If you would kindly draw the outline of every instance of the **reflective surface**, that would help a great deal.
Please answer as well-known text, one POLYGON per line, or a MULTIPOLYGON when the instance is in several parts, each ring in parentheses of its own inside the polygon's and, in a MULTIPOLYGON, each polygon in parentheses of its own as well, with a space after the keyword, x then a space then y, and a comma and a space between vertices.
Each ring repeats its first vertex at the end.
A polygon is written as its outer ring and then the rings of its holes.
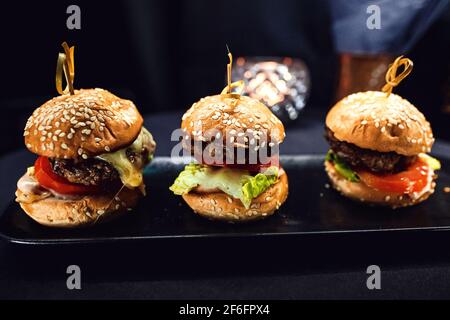
POLYGON ((25 215, 17 204, 12 203, 0 217, 0 235, 13 242, 33 244, 105 242, 144 240, 150 240, 159 238, 176 239, 187 237, 231 237, 235 238, 246 237, 267 237, 287 235, 299 237, 310 234, 325 233, 342 233, 375 231, 436 230, 450 230, 450 194, 443 192, 443 186, 450 186, 450 159, 442 159, 443 168, 440 172, 435 194, 422 204, 412 207, 393 210, 388 208, 370 207, 344 198, 332 189, 326 187, 328 180, 323 168, 323 156, 286 156, 281 159, 289 178, 290 193, 288 199, 277 214, 264 220, 243 224, 230 224, 210 221, 195 215, 180 197, 174 195, 167 189, 183 166, 182 162, 174 163, 168 158, 156 158, 146 172, 147 196, 133 212, 112 222, 86 229, 76 230, 60 230, 43 227, 37 224, 25 215))

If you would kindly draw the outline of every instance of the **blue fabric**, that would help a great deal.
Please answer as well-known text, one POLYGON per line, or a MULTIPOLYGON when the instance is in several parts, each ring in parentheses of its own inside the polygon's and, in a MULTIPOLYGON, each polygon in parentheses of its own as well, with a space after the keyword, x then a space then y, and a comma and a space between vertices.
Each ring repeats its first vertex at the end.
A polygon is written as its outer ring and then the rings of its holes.
POLYGON ((449 6, 449 0, 380 0, 376 1, 356 0, 329 0, 330 12, 332 19, 332 29, 336 50, 340 52, 367 54, 387 53, 394 54, 402 54, 408 52, 430 26, 449 6), (368 29, 366 22, 372 13, 367 13, 367 8, 371 5, 377 5, 380 9, 380 13, 381 29, 368 29))

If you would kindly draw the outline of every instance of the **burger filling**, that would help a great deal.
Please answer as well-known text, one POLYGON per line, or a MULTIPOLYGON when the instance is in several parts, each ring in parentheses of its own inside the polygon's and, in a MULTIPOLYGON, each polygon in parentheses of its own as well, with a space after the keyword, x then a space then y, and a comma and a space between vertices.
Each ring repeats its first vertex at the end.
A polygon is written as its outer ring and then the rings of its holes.
POLYGON ((381 152, 360 148, 353 144, 338 140, 330 129, 326 127, 326 132, 325 136, 331 148, 337 157, 352 167, 357 167, 366 169, 375 173, 393 173, 403 171, 409 166, 417 160, 417 156, 406 156, 398 154, 394 152, 381 152))
POLYGON ((264 171, 254 174, 247 170, 208 166, 199 164, 191 163, 180 173, 173 184, 169 189, 175 193, 173 194, 182 195, 190 192, 205 193, 224 192, 232 197, 240 200, 244 206, 248 209, 253 199, 257 197, 264 192, 271 186, 277 183, 279 177, 284 173, 283 169, 273 166, 266 168, 264 171))
POLYGON ((54 172, 61 177, 65 178, 68 182, 90 186, 97 186, 104 185, 107 183, 113 183, 119 181, 119 173, 111 164, 103 160, 94 158, 76 162, 75 160, 56 159, 50 159, 52 166, 54 172))
POLYGON ((155 147, 155 143, 150 133, 144 128, 143 128, 135 141, 129 147, 110 153, 102 154, 94 158, 90 158, 81 160, 65 159, 50 159, 42 156, 37 159, 34 166, 29 168, 24 176, 18 181, 18 189, 27 196, 25 200, 36 199, 52 195, 62 198, 74 197, 85 194, 91 194, 101 192, 106 189, 110 190, 116 186, 124 185, 129 188, 142 187, 143 183, 142 170, 151 160, 155 147))
POLYGON ((326 136, 331 148, 327 154, 325 160, 333 163, 335 170, 343 177, 352 182, 363 183, 372 188, 383 191, 400 195, 409 195, 414 198, 418 198, 431 187, 434 176, 434 170, 440 170, 440 164, 438 160, 430 156, 423 153, 416 156, 408 156, 400 155, 394 152, 388 152, 384 153, 360 148, 350 143, 337 140, 331 131, 327 127, 326 136))

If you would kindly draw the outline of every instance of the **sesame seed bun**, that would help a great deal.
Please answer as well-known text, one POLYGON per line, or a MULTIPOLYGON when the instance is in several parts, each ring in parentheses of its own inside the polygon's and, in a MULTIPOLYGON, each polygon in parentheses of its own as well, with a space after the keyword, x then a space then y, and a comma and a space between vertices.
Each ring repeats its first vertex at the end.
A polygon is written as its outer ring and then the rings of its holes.
POLYGON ((394 193, 387 192, 375 189, 368 186, 362 182, 352 182, 343 177, 336 171, 333 163, 329 161, 325 161, 325 169, 332 183, 333 187, 343 195, 354 200, 370 204, 384 206, 389 206, 393 208, 411 206, 419 203, 427 199, 434 191, 435 185, 434 178, 429 181, 428 186, 426 186, 423 194, 417 197, 413 197, 407 194, 401 195, 394 193))
POLYGON ((339 140, 354 144, 358 147, 383 152, 395 152, 402 155, 411 156, 424 152, 430 152, 434 139, 430 124, 421 112, 408 101, 393 93, 388 96, 384 92, 372 91, 356 93, 348 96, 337 103, 328 113, 326 120, 326 126, 333 132, 335 137, 339 140))
POLYGON ((140 132, 143 122, 142 118, 132 101, 122 99, 103 89, 82 89, 75 91, 74 95, 65 94, 51 99, 35 110, 28 120, 24 131, 25 143, 27 147, 31 152, 45 157, 71 159, 92 157, 126 147, 134 141, 140 132))
POLYGON ((288 193, 288 181, 287 174, 283 174, 277 183, 273 185, 252 201, 249 209, 245 208, 240 200, 232 197, 223 192, 207 193, 198 193, 190 192, 182 196, 186 202, 196 213, 209 219, 226 221, 231 222, 242 222, 259 219, 272 215, 286 200, 288 193))
POLYGON ((138 189, 133 189, 123 188, 118 195, 110 194, 106 195, 104 194, 84 196, 75 200, 64 200, 53 197, 53 196, 39 200, 30 202, 27 201, 30 196, 18 189, 16 192, 16 200, 27 214, 27 215, 40 224, 51 227, 66 228, 73 228, 89 226, 93 224, 110 220, 119 216, 134 207, 142 194, 138 189))
POLYGON ((186 133, 190 135, 192 140, 196 141, 200 141, 204 139, 201 134, 208 130, 213 129, 218 130, 222 138, 226 137, 227 131, 233 130, 242 132, 266 134, 268 138, 268 142, 279 143, 283 141, 285 136, 284 127, 281 121, 272 113, 270 109, 258 100, 245 96, 241 96, 237 103, 236 99, 220 95, 216 95, 203 98, 199 101, 193 104, 189 110, 183 115, 181 127, 186 133), (236 103, 234 107, 233 103, 236 103))

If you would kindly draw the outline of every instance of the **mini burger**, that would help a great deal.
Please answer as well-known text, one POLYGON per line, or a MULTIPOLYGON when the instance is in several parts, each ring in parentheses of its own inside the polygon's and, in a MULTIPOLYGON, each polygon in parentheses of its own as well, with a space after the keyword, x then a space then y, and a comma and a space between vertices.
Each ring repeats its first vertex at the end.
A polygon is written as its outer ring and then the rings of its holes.
MULTIPOLYGON (((198 161, 187 165, 169 189, 176 195, 181 195, 187 204, 198 214, 208 218, 233 222, 258 219, 273 214, 286 200, 288 192, 288 181, 286 173, 279 164, 278 146, 283 140, 285 135, 282 123, 264 104, 252 98, 231 92, 231 88, 243 86, 242 82, 231 83, 229 74, 229 84, 220 95, 206 97, 195 103, 182 117, 181 127, 184 134, 183 148, 198 161)), ((230 61, 229 70, 232 60, 230 53, 230 61)))
POLYGON ((349 198, 372 204, 394 207, 401 207, 417 204, 425 200, 434 192, 436 175, 434 171, 440 168, 439 161, 426 154, 430 151, 434 140, 430 124, 425 118, 423 114, 410 103, 396 94, 376 91, 370 91, 353 94, 338 102, 329 112, 326 118, 326 129, 325 136, 330 146, 325 162, 325 168, 334 188, 349 198))
POLYGON ((81 89, 55 97, 35 110, 27 122, 24 131, 25 144, 30 151, 38 155, 34 165, 30 167, 17 183, 16 200, 27 214, 40 224, 55 227, 76 227, 88 225, 117 216, 135 206, 139 198, 145 193, 142 172, 144 167, 151 159, 156 146, 151 135, 143 126, 143 119, 132 101, 122 99, 103 89, 81 89))

